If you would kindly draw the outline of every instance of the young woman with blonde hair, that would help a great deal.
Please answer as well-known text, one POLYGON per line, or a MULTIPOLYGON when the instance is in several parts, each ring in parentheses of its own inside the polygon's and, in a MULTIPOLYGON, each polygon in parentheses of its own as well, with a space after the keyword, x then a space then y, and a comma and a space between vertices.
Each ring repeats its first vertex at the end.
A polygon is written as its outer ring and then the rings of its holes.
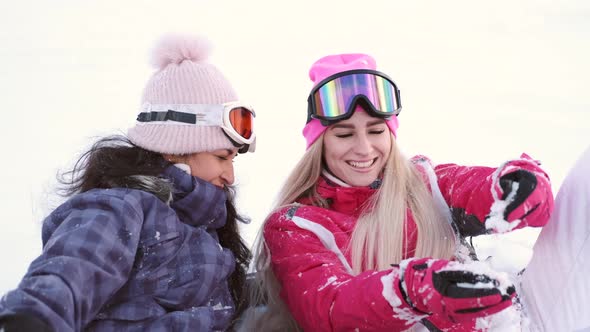
POLYGON ((461 166, 453 164, 433 166, 426 157, 405 158, 397 146, 396 135, 401 107, 399 89, 388 76, 377 71, 374 59, 366 54, 341 54, 323 57, 313 64, 309 74, 314 86, 308 100, 308 120, 303 132, 307 142, 307 151, 290 175, 279 194, 276 206, 263 225, 255 256, 257 273, 265 305, 246 320, 246 328, 259 331, 399 331, 422 325, 431 330, 472 331, 492 315, 512 306, 516 290, 507 277, 471 260, 465 237, 494 232, 503 232, 527 226, 541 226, 546 223, 553 207, 553 198, 548 177, 529 157, 508 161, 498 168, 461 166))

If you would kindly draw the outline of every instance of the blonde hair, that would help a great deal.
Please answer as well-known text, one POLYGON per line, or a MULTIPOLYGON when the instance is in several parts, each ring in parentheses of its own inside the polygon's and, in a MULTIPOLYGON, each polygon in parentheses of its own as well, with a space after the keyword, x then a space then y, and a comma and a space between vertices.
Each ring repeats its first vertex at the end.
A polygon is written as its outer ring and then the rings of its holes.
MULTIPOLYGON (((353 273, 357 274, 367 270, 384 270, 390 268, 390 264, 400 262, 408 253, 404 252, 404 244, 409 235, 405 226, 407 213, 409 208, 417 227, 417 243, 414 257, 429 257, 449 259, 453 256, 456 246, 456 239, 452 228, 442 211, 438 208, 419 171, 414 164, 402 155, 401 151, 397 148, 395 140, 391 134, 392 144, 391 151, 384 170, 381 187, 368 203, 355 226, 349 248, 351 252, 353 273)), ((247 326, 257 331, 301 331, 289 312, 287 306, 279 297, 281 287, 273 273, 270 264, 271 256, 263 237, 264 224, 259 232, 254 250, 254 265, 257 272, 256 284, 258 288, 251 303, 267 302, 263 312, 250 311, 251 316, 246 318, 247 326)), ((308 150, 292 171, 280 191, 273 212, 302 198, 310 198, 314 205, 327 207, 327 202, 317 194, 316 187, 323 165, 323 134, 308 150)))

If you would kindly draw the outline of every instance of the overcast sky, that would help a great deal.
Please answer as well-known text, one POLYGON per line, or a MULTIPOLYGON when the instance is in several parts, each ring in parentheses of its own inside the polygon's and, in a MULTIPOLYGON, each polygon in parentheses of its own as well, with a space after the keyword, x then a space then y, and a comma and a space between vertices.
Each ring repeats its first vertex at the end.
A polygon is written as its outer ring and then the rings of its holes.
POLYGON ((495 166, 524 152, 540 160, 552 178, 555 193, 570 166, 590 143, 590 81, 590 3, 582 0, 558 1, 318 1, 175 1, 157 2, 108 1, 0 1, 0 102, 3 107, 0 125, 0 146, 3 152, 0 175, 0 265, 0 293, 16 286, 31 260, 41 251, 41 220, 60 202, 53 193, 56 171, 67 168, 96 137, 124 131, 135 122, 141 91, 152 70, 148 65, 148 53, 157 37, 169 32, 206 34, 214 45, 212 60, 232 82, 242 100, 254 106, 257 113, 257 152, 236 159, 240 210, 254 219, 243 231, 251 242, 285 177, 304 151, 304 141, 300 134, 306 115, 306 99, 311 86, 307 74, 310 64, 323 55, 348 52, 369 53, 376 58, 379 69, 390 75, 400 87, 404 109, 400 115, 399 143, 406 155, 425 154, 436 163, 454 162, 462 164, 495 166))

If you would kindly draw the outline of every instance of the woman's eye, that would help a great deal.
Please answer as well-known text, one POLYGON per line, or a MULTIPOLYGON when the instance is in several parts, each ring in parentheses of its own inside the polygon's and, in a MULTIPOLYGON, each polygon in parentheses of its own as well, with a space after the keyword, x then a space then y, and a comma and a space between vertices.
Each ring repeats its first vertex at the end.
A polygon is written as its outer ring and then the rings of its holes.
POLYGON ((385 131, 385 129, 382 129, 378 130, 372 130, 368 132, 371 134, 378 135, 384 133, 385 131))
POLYGON ((344 134, 336 134, 335 136, 339 138, 344 138, 351 137, 352 135, 351 133, 348 133, 344 134))

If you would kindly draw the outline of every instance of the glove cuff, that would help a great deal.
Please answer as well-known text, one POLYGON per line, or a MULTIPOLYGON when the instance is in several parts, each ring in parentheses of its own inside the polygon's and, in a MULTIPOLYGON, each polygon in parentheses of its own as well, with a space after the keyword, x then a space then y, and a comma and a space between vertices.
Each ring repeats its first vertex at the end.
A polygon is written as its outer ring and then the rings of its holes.
POLYGON ((399 288, 401 293, 404 300, 413 310, 422 315, 430 315, 433 313, 419 309, 416 305, 412 300, 409 294, 408 287, 406 283, 406 277, 409 277, 411 283, 413 279, 412 276, 407 276, 406 273, 414 273, 413 266, 417 264, 425 264, 430 258, 425 258, 419 259, 411 258, 402 261, 399 266, 400 266, 399 288))
POLYGON ((403 277, 401 277, 399 283, 399 288, 404 300, 411 308, 413 310, 417 312, 422 315, 430 315, 433 313, 426 312, 421 310, 415 306, 408 295, 407 295, 405 282, 403 277))

